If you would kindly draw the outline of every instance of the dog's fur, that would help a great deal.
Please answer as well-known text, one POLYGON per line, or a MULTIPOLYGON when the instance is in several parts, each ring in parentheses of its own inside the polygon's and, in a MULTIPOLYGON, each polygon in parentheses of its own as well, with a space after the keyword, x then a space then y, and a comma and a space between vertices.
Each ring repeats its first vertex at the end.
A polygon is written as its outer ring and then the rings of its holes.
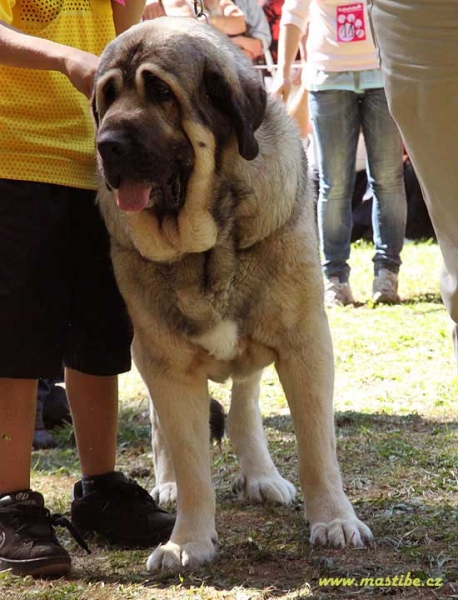
POLYGON ((262 369, 274 361, 289 404, 298 443, 300 480, 313 543, 358 547, 371 538, 370 530, 357 518, 343 490, 336 455, 333 422, 333 351, 323 303, 323 285, 313 213, 313 199, 299 134, 280 104, 267 97, 256 72, 229 40, 210 27, 190 19, 162 18, 135 26, 111 43, 103 53, 94 95, 94 110, 101 170, 105 183, 99 195, 100 206, 112 238, 112 255, 116 276, 135 328, 134 359, 154 401, 156 497, 165 502, 173 497, 176 482, 178 501, 177 521, 169 542, 155 549, 148 561, 148 569, 193 567, 213 558, 217 539, 214 521, 215 502, 210 473, 208 380, 233 379, 232 403, 228 419, 228 431, 242 470, 237 489, 245 499, 291 503, 295 488, 280 476, 269 455, 257 403, 262 369))

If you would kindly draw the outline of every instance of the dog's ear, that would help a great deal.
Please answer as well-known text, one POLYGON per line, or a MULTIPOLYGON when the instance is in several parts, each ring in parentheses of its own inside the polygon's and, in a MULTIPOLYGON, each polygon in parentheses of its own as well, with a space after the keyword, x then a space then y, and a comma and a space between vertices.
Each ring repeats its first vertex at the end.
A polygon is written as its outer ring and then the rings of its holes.
POLYGON ((207 93, 213 105, 224 113, 232 120, 237 138, 240 155, 247 160, 252 160, 257 156, 259 149, 254 133, 261 123, 264 117, 267 97, 265 89, 255 73, 251 74, 240 71, 239 76, 241 92, 235 89, 230 83, 219 66, 214 63, 206 63, 204 71, 204 82, 207 93))

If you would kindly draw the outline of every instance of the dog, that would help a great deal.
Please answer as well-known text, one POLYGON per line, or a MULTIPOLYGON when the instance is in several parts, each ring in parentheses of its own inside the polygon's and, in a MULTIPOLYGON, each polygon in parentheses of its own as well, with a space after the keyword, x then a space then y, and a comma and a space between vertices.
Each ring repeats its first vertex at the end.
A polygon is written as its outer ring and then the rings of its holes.
POLYGON ((242 469, 238 489, 248 500, 269 498, 289 504, 294 497, 294 487, 280 476, 269 455, 258 406, 259 384, 263 368, 274 362, 291 411, 298 446, 300 479, 312 543, 336 547, 362 546, 372 538, 369 528, 358 519, 344 492, 336 454, 333 414, 333 349, 323 301, 323 284, 313 212, 313 195, 299 133, 279 102, 267 96, 257 73, 230 40, 206 24, 190 19, 163 17, 132 27, 107 46, 102 54, 92 99, 102 185, 97 200, 111 236, 111 252, 116 277, 134 326, 133 358, 153 400, 157 497, 170 497, 177 482, 177 520, 169 542, 154 549, 146 565, 150 571, 196 567, 212 559, 216 553, 215 502, 210 470, 208 381, 233 380, 231 406, 227 420, 228 432, 242 469))

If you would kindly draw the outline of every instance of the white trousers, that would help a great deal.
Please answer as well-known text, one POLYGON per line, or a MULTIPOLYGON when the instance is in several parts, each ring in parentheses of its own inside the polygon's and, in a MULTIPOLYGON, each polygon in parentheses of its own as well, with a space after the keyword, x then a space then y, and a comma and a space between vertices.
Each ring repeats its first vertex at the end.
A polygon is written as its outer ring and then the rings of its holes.
POLYGON ((424 192, 426 202, 442 253, 445 266, 441 280, 441 292, 446 307, 454 323, 455 352, 457 352, 458 294, 458 0, 369 0, 370 10, 375 40, 379 52, 390 110, 398 126, 424 192))

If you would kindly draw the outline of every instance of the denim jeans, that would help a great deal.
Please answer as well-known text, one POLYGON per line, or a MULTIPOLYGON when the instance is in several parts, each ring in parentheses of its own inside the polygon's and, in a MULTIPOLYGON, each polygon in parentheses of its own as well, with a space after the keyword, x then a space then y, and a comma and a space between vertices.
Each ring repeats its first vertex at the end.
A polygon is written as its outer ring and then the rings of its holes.
POLYGON ((348 281, 350 270, 349 264, 352 218, 352 208, 351 203, 355 177, 356 152, 359 135, 362 129, 366 147, 368 178, 373 194, 372 222, 374 233, 374 274, 382 267, 398 273, 401 262, 400 255, 404 242, 407 208, 403 176, 402 143, 399 132, 389 112, 383 87, 358 93, 342 90, 311 91, 309 95, 310 112, 313 123, 318 160, 320 188, 318 202, 318 223, 321 247, 324 258, 323 267, 326 278, 337 276, 342 283, 348 281))

